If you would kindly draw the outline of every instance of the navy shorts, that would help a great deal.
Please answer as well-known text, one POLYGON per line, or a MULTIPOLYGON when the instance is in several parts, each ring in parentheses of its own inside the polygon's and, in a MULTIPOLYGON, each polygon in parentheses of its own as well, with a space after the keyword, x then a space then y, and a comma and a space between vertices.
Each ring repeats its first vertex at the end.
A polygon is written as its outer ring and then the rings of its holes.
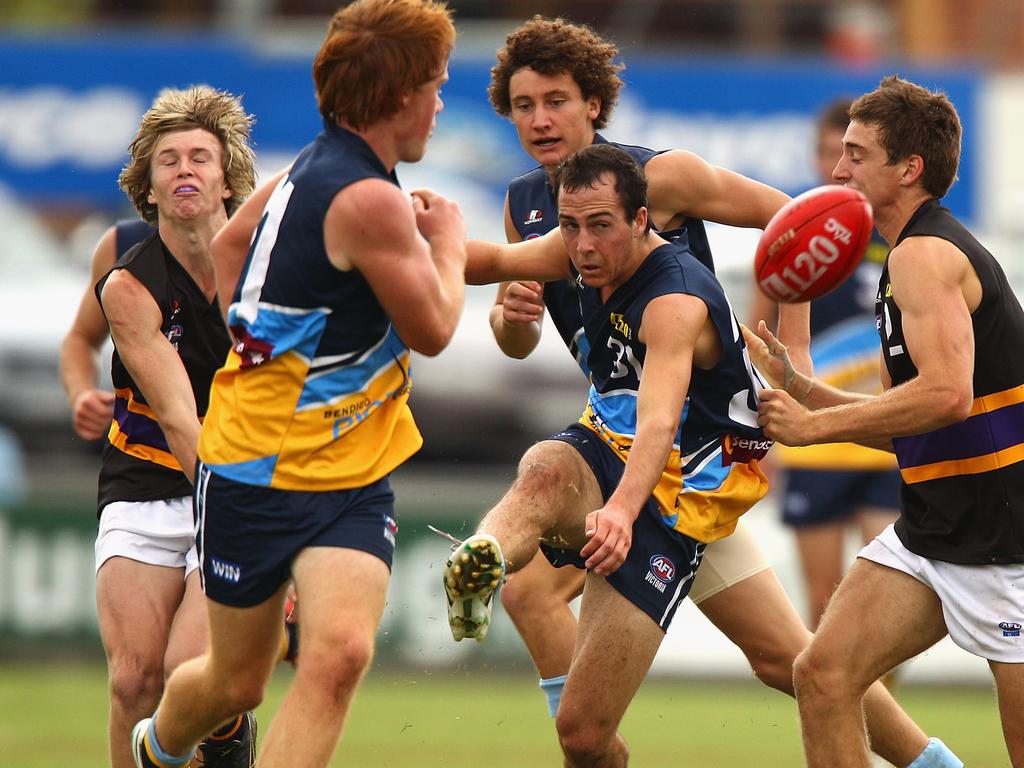
POLYGON ((897 511, 899 507, 901 477, 897 470, 865 471, 844 471, 793 469, 786 471, 782 507, 782 519, 785 524, 798 528, 811 525, 843 521, 849 519, 859 510, 866 507, 897 511))
MULTIPOLYGON (((655 498, 647 500, 633 525, 631 546, 623 565, 607 578, 608 583, 630 602, 652 618, 663 630, 667 630, 679 605, 689 593, 706 545, 667 526, 655 498)), ((606 502, 617 486, 624 472, 625 464, 608 445, 583 425, 575 424, 546 439, 562 441, 574 447, 588 464, 598 482, 603 498, 606 502)), ((572 566, 585 569, 585 562, 578 551, 554 548, 542 543, 541 550, 554 567, 572 566)))
POLYGON ((354 549, 377 556, 391 568, 397 527, 394 516, 394 496, 387 477, 361 488, 318 492, 289 491, 240 483, 218 476, 200 462, 197 469, 193 507, 202 586, 207 596, 216 602, 235 607, 254 607, 271 597, 290 576, 292 560, 305 548, 319 546, 354 549))

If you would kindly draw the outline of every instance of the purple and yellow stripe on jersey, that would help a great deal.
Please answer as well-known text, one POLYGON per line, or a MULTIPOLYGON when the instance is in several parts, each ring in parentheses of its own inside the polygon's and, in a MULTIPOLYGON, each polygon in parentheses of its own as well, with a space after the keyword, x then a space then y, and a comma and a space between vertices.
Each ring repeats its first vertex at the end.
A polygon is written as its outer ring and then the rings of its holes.
POLYGON ((161 428, 154 413, 147 405, 136 400, 131 388, 116 388, 113 419, 108 434, 109 443, 119 450, 136 458, 174 470, 181 471, 180 465, 171 452, 161 428))
MULTIPOLYGON (((661 477, 652 494, 659 506, 664 522, 668 527, 704 543, 709 543, 730 535, 735 529, 739 518, 768 492, 768 480, 761 468, 757 457, 764 457, 772 441, 733 438, 730 434, 714 439, 690 454, 683 456, 678 442, 673 445, 661 477), (758 443, 753 451, 736 446, 741 441, 758 443)), ((627 460, 635 435, 616 432, 598 412, 591 400, 579 421, 613 449, 623 463, 627 460)), ((624 403, 619 395, 620 414, 624 403)), ((688 408, 684 407, 683 422, 688 408)), ((608 405, 604 398, 600 404, 608 405)))
POLYGON ((911 484, 963 475, 972 475, 997 470, 1024 460, 1024 384, 1010 389, 976 398, 967 419, 961 422, 920 435, 894 438, 893 443, 904 482, 911 484))

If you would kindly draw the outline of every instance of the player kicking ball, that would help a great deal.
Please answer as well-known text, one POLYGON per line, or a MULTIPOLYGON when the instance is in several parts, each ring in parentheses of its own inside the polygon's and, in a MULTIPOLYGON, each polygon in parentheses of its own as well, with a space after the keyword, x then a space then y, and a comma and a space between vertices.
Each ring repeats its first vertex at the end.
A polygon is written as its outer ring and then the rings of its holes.
POLYGON ((757 464, 771 444, 756 426, 757 391, 765 385, 749 364, 737 322, 717 278, 680 243, 670 243, 652 231, 646 203, 647 183, 640 165, 623 149, 599 143, 575 153, 560 167, 556 180, 559 225, 568 260, 537 240, 509 247, 474 242, 469 249, 468 282, 575 279, 591 353, 592 388, 581 420, 526 451, 515 484, 481 522, 477 533, 459 545, 443 572, 453 636, 485 638, 495 594, 504 575, 523 568, 540 548, 553 564, 587 569, 575 650, 555 723, 567 765, 627 765, 628 749, 617 729, 696 573, 708 542, 731 534, 739 516, 764 495, 769 483, 757 464))

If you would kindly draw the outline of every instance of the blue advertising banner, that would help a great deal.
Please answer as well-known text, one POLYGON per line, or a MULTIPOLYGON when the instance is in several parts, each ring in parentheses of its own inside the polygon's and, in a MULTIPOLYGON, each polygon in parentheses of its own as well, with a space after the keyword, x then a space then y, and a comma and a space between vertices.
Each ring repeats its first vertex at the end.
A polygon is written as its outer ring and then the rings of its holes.
MULTIPOLYGON (((308 55, 276 54, 237 39, 178 37, 156 32, 131 35, 98 31, 93 36, 70 39, 0 38, 0 182, 33 204, 124 207, 124 199, 115 182, 141 113, 163 87, 207 83, 242 95, 246 108, 257 117, 254 136, 262 170, 277 170, 320 129, 310 69, 317 42, 311 41, 308 55)), ((624 75, 628 86, 606 134, 610 138, 657 148, 679 147, 794 194, 816 184, 810 160, 814 112, 839 95, 857 95, 875 87, 883 75, 893 71, 928 86, 942 88, 959 108, 966 129, 960 179, 945 202, 968 221, 975 212, 978 182, 975 150, 979 75, 973 72, 913 69, 894 65, 876 70, 843 70, 822 59, 632 58, 624 75)), ((448 182, 463 180, 500 207, 508 179, 531 166, 510 125, 493 113, 485 95, 492 60, 455 57, 426 166, 415 174, 441 173, 448 182)))

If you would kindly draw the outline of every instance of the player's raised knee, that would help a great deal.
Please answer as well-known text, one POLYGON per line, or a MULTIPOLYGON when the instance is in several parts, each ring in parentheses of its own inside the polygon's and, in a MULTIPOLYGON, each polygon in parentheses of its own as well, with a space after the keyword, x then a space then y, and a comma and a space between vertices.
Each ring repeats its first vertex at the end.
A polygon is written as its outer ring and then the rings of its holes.
POLYGON ((538 443, 528 450, 520 461, 517 476, 517 484, 536 484, 546 488, 557 488, 568 487, 574 481, 572 467, 570 462, 572 449, 564 444, 549 440, 538 443))

